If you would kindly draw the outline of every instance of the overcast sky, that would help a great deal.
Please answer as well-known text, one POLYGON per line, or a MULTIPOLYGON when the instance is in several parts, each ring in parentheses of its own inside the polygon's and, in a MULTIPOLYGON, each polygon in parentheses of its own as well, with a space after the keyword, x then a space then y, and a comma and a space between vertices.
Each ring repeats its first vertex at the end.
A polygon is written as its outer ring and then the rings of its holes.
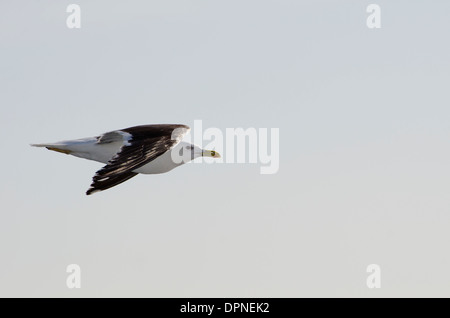
POLYGON ((0 1, 0 130, 2 137, 2 169, 0 185, 0 296, 73 297, 309 297, 450 296, 450 145, 450 58, 448 1, 376 1, 381 7, 381 29, 368 29, 366 7, 375 1, 265 1, 261 0, 180 1, 0 1), (259 164, 188 164, 163 175, 139 176, 109 190, 87 197, 85 193, 97 168, 102 164, 28 146, 34 143, 86 137, 139 124, 181 123, 193 126, 194 120, 202 120, 204 128, 280 128, 280 166, 277 174, 261 175, 259 164), (73 2, 81 6, 81 29, 66 28, 66 6, 73 2), (81 268, 81 289, 69 289, 66 285, 66 266, 77 263, 81 268), (381 289, 369 289, 366 284, 368 264, 381 266, 381 289))

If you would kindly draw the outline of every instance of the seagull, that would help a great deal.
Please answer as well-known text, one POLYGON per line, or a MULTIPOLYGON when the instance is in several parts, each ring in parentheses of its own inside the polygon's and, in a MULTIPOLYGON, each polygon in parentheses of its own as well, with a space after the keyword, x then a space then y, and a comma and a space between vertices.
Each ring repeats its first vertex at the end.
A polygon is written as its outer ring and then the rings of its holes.
POLYGON ((183 137, 190 131, 189 126, 177 124, 155 124, 137 126, 108 132, 99 136, 73 140, 69 140, 52 143, 30 144, 35 147, 44 147, 50 150, 107 164, 95 173, 92 183, 86 193, 88 195, 111 188, 139 174, 158 174, 167 172, 198 157, 205 157, 220 158, 220 154, 213 150, 205 150, 195 145, 182 141, 183 137))

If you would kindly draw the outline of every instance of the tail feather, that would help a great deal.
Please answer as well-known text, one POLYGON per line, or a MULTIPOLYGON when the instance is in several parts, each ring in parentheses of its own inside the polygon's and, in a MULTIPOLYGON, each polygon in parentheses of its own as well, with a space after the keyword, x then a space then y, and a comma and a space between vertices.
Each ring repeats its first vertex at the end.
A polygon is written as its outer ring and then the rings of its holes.
POLYGON ((35 147, 50 147, 53 145, 49 144, 30 144, 30 146, 35 147))
POLYGON ((59 144, 30 144, 30 146, 37 147, 44 147, 50 150, 66 154, 70 154, 72 151, 62 148, 65 147, 59 144))

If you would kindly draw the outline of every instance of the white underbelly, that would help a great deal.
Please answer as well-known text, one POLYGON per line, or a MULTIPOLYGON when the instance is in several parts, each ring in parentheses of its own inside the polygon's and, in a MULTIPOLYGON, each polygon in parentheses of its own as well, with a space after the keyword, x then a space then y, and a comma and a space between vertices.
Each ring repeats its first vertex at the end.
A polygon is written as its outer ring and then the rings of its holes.
POLYGON ((174 163, 171 157, 171 151, 167 151, 167 152, 160 156, 155 159, 149 163, 133 171, 135 172, 143 174, 156 174, 168 172, 178 166, 178 165, 174 163))

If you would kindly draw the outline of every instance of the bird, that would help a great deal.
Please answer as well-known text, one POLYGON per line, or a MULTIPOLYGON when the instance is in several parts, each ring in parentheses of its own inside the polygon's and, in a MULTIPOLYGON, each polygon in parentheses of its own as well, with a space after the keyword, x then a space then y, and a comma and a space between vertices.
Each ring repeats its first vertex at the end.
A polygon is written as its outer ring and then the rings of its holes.
POLYGON ((68 140, 52 143, 30 144, 34 147, 43 147, 53 151, 107 164, 96 172, 86 193, 88 195, 105 190, 120 184, 140 174, 156 174, 165 173, 194 159, 200 157, 221 158, 220 154, 214 150, 205 150, 196 145, 183 141, 183 137, 190 131, 190 127, 182 124, 153 124, 136 126, 104 133, 98 136, 72 140, 68 140))

